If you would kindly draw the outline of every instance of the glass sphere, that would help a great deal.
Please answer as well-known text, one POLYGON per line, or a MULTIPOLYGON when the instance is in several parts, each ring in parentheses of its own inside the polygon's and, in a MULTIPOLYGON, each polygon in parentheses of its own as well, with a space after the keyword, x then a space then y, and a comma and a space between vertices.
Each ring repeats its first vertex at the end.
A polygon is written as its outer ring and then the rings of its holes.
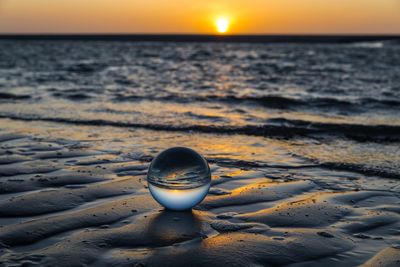
POLYGON ((183 147, 174 147, 161 152, 151 163, 148 171, 147 178, 149 190, 154 199, 160 204, 166 208, 172 210, 185 210, 190 209, 201 202, 207 194, 211 183, 211 173, 207 161, 199 154, 195 151, 191 149, 183 147))

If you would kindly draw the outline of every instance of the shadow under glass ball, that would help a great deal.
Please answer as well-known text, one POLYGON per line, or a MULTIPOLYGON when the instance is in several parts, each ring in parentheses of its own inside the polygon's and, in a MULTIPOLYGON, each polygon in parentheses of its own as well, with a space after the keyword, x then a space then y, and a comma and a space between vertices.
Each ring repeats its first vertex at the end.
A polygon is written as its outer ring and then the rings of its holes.
POLYGON ((199 154, 195 151, 191 149, 183 147, 174 147, 161 152, 152 162, 149 168, 147 178, 149 190, 155 200, 167 209, 176 210, 186 210, 190 209, 201 202, 207 194, 211 183, 211 173, 207 161, 199 154))

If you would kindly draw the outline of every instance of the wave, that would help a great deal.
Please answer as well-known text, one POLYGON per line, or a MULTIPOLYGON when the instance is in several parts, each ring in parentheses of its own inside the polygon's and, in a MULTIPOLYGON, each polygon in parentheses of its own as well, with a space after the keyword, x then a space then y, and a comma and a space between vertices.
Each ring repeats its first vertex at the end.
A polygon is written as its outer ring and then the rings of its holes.
POLYGON ((381 41, 377 41, 379 42, 361 42, 353 43, 352 46, 364 48, 383 48, 385 46, 385 42, 381 41))
POLYGON ((273 164, 269 164, 262 162, 248 161, 242 160, 238 160, 227 158, 207 158, 208 162, 226 166, 233 166, 239 168, 274 168, 293 169, 316 168, 322 168, 335 170, 342 171, 347 171, 362 174, 368 176, 376 176, 388 178, 393 179, 400 179, 400 172, 386 168, 382 167, 377 167, 360 164, 356 164, 340 162, 319 162, 318 160, 302 157, 311 163, 303 164, 296 166, 273 164))
POLYGON ((361 142, 400 142, 400 125, 372 125, 350 124, 328 123, 313 122, 300 120, 290 120, 283 118, 278 118, 267 120, 268 124, 258 125, 231 126, 227 125, 222 126, 212 125, 198 125, 194 124, 190 125, 185 124, 179 125, 148 123, 138 123, 119 121, 114 121, 99 119, 76 119, 56 117, 41 117, 33 115, 28 115, 0 114, 0 118, 27 121, 44 121, 79 125, 100 126, 106 126, 136 128, 141 128, 158 131, 181 131, 186 132, 191 131, 203 133, 228 134, 239 134, 255 136, 282 138, 292 138, 298 136, 321 135, 319 134, 327 135, 340 136, 361 142))
POLYGON ((0 101, 1 99, 6 100, 15 100, 28 99, 32 98, 28 95, 18 95, 9 93, 1 92, 0 93, 0 101))
POLYGON ((305 131, 310 131, 307 133, 313 133, 336 134, 342 135, 350 139, 354 139, 358 141, 395 141, 395 142, 400 140, 400 125, 383 125, 385 124, 377 125, 349 124, 343 123, 333 123, 313 122, 301 120, 291 120, 283 118, 274 118, 267 121, 270 123, 276 125, 284 126, 290 129, 301 129, 305 131))
POLYGON ((271 95, 267 96, 240 96, 228 95, 222 96, 218 95, 192 96, 169 95, 160 97, 151 96, 129 95, 118 95, 113 98, 113 101, 119 102, 130 101, 134 101, 151 100, 184 103, 191 103, 195 101, 202 102, 208 102, 212 101, 234 103, 244 103, 249 102, 258 104, 267 107, 280 109, 303 108, 332 108, 336 109, 341 108, 345 108, 348 110, 365 110, 368 108, 387 108, 400 109, 400 101, 398 100, 367 98, 362 98, 354 100, 346 100, 326 97, 314 98, 306 98, 302 99, 271 95))
MULTIPOLYGON (((386 168, 380 167, 376 167, 360 164, 355 164, 340 162, 320 162, 317 160, 308 158, 304 158, 311 163, 295 166, 285 165, 269 164, 262 162, 247 161, 243 160, 238 160, 227 158, 207 158, 208 162, 226 166, 233 166, 239 168, 272 168, 295 169, 322 168, 335 170, 342 171, 347 171, 362 174, 368 176, 376 176, 388 178, 393 179, 400 179, 400 172, 386 168)), ((273 175, 268 175, 271 177, 273 175)))
POLYGON ((338 162, 325 162, 327 163, 322 163, 321 162, 320 167, 331 169, 347 171, 358 173, 368 176, 376 176, 394 179, 400 179, 400 173, 393 170, 387 169, 385 168, 373 167, 361 164, 353 164, 338 162))
POLYGON ((387 46, 392 46, 399 45, 400 43, 400 41, 397 39, 392 39, 394 40, 385 39, 387 40, 377 41, 358 42, 356 42, 351 44, 351 46, 363 48, 373 48, 377 49, 386 47, 387 46))
POLYGON ((310 107, 321 108, 325 107, 340 108, 355 108, 359 105, 362 105, 364 109, 365 106, 372 107, 400 107, 400 101, 394 100, 383 100, 371 98, 362 98, 354 100, 346 100, 334 98, 321 97, 313 98, 307 98, 301 99, 284 97, 280 96, 272 96, 252 97, 246 96, 248 97, 228 97, 227 100, 242 101, 248 101, 257 102, 263 105, 270 107, 274 107, 281 108, 293 106, 302 107, 310 107))

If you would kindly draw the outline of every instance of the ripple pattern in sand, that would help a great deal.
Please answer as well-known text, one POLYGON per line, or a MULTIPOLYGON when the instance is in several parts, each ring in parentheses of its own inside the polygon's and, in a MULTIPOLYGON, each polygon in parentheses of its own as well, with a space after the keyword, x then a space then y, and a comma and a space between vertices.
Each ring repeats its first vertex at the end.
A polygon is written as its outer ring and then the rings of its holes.
MULTIPOLYGON (((256 161, 246 160, 245 151, 239 154, 232 149, 221 149, 226 143, 225 137, 213 134, 196 134, 195 142, 170 132, 151 134, 148 129, 127 131, 111 127, 99 132, 99 126, 73 126, 62 129, 52 123, 21 122, 1 120, 9 126, 0 133, 0 266, 20 266, 34 264, 45 266, 110 266, 186 266, 191 263, 197 266, 280 266, 284 265, 297 266, 355 266, 363 264, 367 266, 395 266, 399 259, 399 244, 400 212, 398 208, 400 189, 394 179, 370 176, 365 177, 358 172, 327 167, 291 153, 283 141, 253 137, 258 146, 273 148, 276 153, 256 161), (165 211, 151 197, 146 187, 146 172, 150 159, 167 145, 164 140, 190 146, 202 152, 209 160, 213 175, 212 187, 208 196, 193 212, 179 212, 165 211), (218 150, 202 146, 211 137, 218 150), (145 146, 136 141, 144 136, 148 136, 145 146)), ((231 142, 245 142, 241 136, 229 136, 231 142)))

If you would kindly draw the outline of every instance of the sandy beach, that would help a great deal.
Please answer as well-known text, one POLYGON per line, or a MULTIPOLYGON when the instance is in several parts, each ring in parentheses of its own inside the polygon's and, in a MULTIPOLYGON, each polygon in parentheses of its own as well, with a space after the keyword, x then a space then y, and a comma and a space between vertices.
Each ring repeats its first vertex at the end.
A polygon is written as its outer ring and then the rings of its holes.
POLYGON ((188 44, 172 45, 87 42, 67 43, 2 41, 1 45, 0 81, 0 266, 358 266, 400 266, 400 127, 398 99, 399 73, 390 68, 399 59, 399 45, 296 45, 216 44, 211 48, 206 44, 188 44), (160 151, 175 146, 186 146, 198 151, 208 160, 212 173, 211 188, 206 198, 190 212, 167 211, 153 199, 148 191, 146 177, 149 164, 160 151), (351 59, 333 53, 339 49, 351 59), (57 56, 66 51, 70 52, 60 61, 57 56), (364 61, 377 62, 373 67, 364 61))

